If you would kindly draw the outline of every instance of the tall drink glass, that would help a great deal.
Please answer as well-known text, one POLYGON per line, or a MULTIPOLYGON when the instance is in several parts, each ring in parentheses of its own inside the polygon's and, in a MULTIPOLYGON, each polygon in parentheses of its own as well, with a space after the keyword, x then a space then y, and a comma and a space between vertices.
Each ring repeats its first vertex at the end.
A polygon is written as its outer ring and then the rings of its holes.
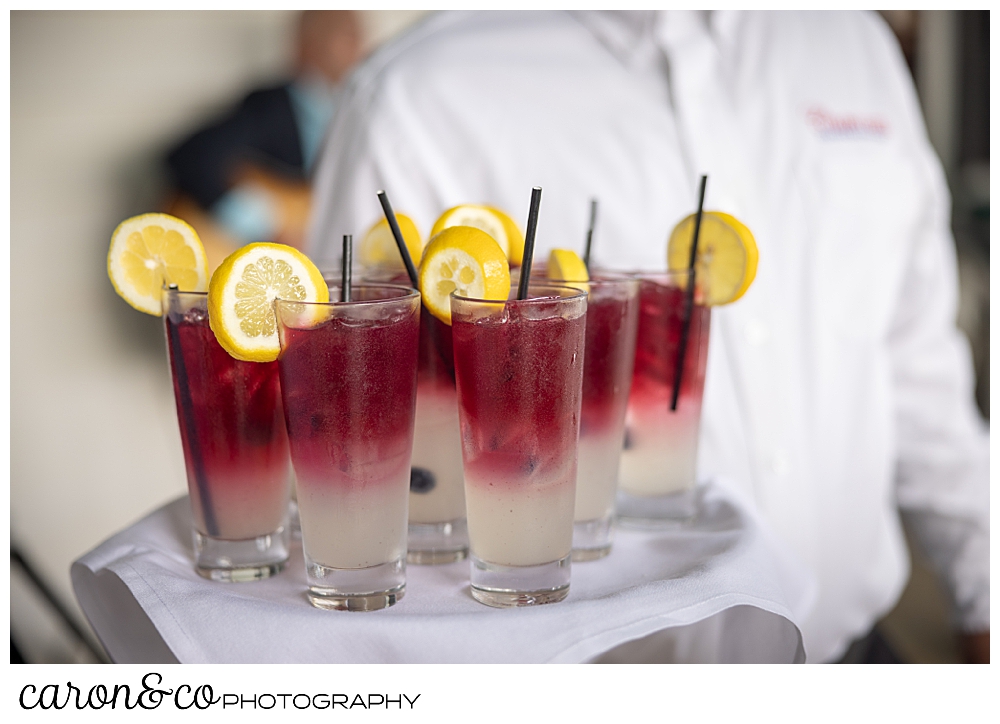
MULTIPOLYGON (((282 352, 278 361, 293 466, 295 470, 309 600, 318 608, 371 611, 393 605, 405 592, 407 516, 417 365, 420 296, 414 289, 389 285, 354 285, 350 302, 308 303, 281 301, 275 303, 282 352)), ((340 299, 340 286, 330 285, 330 299, 340 299)))
POLYGON ((531 284, 527 300, 489 301, 452 296, 451 309, 470 545, 472 596, 491 606, 521 606, 561 601, 569 589, 587 302, 587 293, 565 286, 531 284))
POLYGON ((634 365, 638 316, 638 280, 622 276, 596 275, 589 282, 572 285, 588 292, 585 347, 573 541, 573 561, 597 560, 609 553, 612 541, 612 529, 626 412, 634 365))
POLYGON ((617 510, 620 523, 634 527, 657 527, 690 519, 695 513, 696 458, 710 327, 710 308, 696 303, 692 306, 689 332, 676 410, 670 410, 682 333, 688 272, 672 272, 661 274, 640 274, 640 311, 634 372, 626 419, 626 431, 621 462, 617 510))
MULTIPOLYGON (((451 327, 430 314, 426 307, 421 306, 420 333, 414 437, 411 467, 409 506, 408 563, 431 564, 447 563, 462 559, 467 555, 468 544, 461 445, 451 327)), ((365 280, 410 285, 407 274, 390 271, 365 271, 365 280)))
POLYGON ((265 578, 280 571, 289 556, 288 512, 290 489, 289 452, 281 404, 277 363, 243 362, 232 358, 219 344, 209 326, 206 293, 164 291, 164 316, 169 356, 193 514, 195 563, 198 574, 219 581, 243 581, 265 578))
POLYGON ((467 555, 468 541, 461 442, 451 328, 421 307, 420 341, 415 426, 410 486, 409 535, 408 561, 423 564, 446 563, 462 559, 467 555))

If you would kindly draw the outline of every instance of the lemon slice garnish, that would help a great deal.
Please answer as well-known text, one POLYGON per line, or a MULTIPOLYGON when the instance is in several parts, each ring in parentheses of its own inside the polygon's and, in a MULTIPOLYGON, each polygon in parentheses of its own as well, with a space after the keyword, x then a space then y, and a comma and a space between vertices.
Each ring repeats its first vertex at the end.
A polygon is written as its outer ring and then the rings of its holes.
POLYGON ((506 256, 493 238, 479 229, 465 226, 456 226, 445 229, 432 238, 425 249, 419 275, 419 285, 424 305, 433 315, 447 324, 451 324, 450 296, 452 292, 471 298, 494 300, 506 300, 510 290, 510 273, 506 256))
MULTIPOLYGON (((364 267, 403 270, 405 266, 387 221, 385 217, 371 226, 362 239, 358 249, 358 260, 364 267)), ((422 238, 412 218, 397 212, 396 217, 399 228, 414 265, 419 264, 423 246, 422 238)))
MULTIPOLYGON (((486 233, 499 245, 506 259, 510 259, 510 242, 503 218, 489 207, 477 204, 463 204, 451 208, 446 211, 438 218, 433 227, 431 233, 432 238, 445 229, 457 226, 473 227, 486 233)), ((523 253, 523 239, 520 246, 523 253)))
POLYGON ((164 284, 176 284, 181 291, 206 291, 208 283, 208 270, 205 250, 195 230, 182 220, 162 213, 149 213, 130 218, 122 222, 112 234, 107 263, 109 277, 117 293, 135 309, 156 316, 162 316, 161 290, 164 284))
POLYGON ((327 302, 329 298, 328 288, 318 269, 304 254, 289 246, 271 243, 256 243, 244 246, 226 258, 212 276, 208 291, 209 323, 219 343, 235 358, 246 361, 267 362, 277 359, 280 349, 274 306, 275 299, 309 302, 327 302))
POLYGON ((508 246, 507 254, 510 264, 516 266, 520 266, 522 262, 525 241, 524 236, 520 228, 508 214, 498 208, 490 206, 485 207, 494 213, 501 221, 507 236, 508 246))
MULTIPOLYGON (((703 214, 696 261, 696 278, 704 296, 703 303, 709 306, 723 305, 736 301, 746 292, 755 278, 758 260, 758 250, 753 236, 747 227, 729 214, 706 210, 703 214)), ((695 218, 692 214, 677 224, 670 236, 667 253, 668 268, 673 271, 686 270, 689 265, 695 218)))
POLYGON ((568 286, 572 286, 583 291, 588 291, 589 285, 584 282, 589 282, 589 274, 585 264, 582 259, 575 251, 567 249, 553 249, 550 253, 547 265, 547 277, 552 280, 564 281, 568 286))

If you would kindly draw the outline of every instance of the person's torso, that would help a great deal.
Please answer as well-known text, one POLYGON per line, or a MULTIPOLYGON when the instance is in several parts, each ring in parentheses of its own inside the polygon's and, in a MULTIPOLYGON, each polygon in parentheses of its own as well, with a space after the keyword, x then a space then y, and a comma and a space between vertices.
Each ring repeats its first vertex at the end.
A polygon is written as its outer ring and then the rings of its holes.
MULTIPOLYGON (((891 372, 886 340, 919 213, 921 170, 909 153, 915 125, 897 79, 883 72, 893 61, 872 18, 843 13, 718 13, 707 23, 699 13, 671 13, 636 37, 599 17, 549 13, 482 13, 449 20, 376 73, 378 92, 371 97, 373 150, 390 170, 393 163, 417 164, 428 181, 412 193, 403 183, 392 200, 426 232, 441 211, 460 202, 485 202, 505 209, 523 225, 532 185, 544 188, 535 253, 543 260, 552 247, 583 249, 591 197, 600 203, 593 257, 602 268, 662 270, 666 264, 666 241, 675 223, 694 211, 699 173, 709 174, 706 208, 731 212, 753 231, 760 251, 757 281, 740 301, 714 310, 699 459, 700 475, 721 475, 743 489, 775 531, 820 577, 820 606, 804 625, 810 657, 827 658, 868 627, 900 591, 906 564, 892 490, 895 453, 891 372)), ((353 219, 359 234, 377 217, 353 219)))

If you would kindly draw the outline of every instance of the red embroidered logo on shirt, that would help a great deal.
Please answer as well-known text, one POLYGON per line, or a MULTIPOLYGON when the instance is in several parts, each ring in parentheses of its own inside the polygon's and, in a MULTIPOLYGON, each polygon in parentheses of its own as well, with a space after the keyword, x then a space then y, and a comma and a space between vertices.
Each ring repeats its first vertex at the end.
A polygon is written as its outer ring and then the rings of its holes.
POLYGON ((842 138, 883 137, 888 133, 888 124, 880 117, 863 117, 851 114, 837 115, 818 107, 808 109, 806 113, 807 123, 818 132, 822 138, 842 138))

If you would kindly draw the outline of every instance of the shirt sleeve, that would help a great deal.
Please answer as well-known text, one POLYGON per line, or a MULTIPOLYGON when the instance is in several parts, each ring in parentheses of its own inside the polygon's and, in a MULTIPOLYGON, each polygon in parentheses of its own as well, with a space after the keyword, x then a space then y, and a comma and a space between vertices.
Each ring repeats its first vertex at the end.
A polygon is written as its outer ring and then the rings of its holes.
POLYGON ((896 496, 906 525, 919 548, 927 555, 949 591, 955 626, 973 633, 989 629, 989 456, 988 431, 974 405, 974 381, 968 341, 956 326, 958 286, 955 246, 950 230, 950 200, 943 172, 926 136, 914 90, 898 51, 892 68, 912 128, 904 129, 921 173, 921 215, 912 228, 916 229, 888 342, 892 361, 898 453, 896 496))

